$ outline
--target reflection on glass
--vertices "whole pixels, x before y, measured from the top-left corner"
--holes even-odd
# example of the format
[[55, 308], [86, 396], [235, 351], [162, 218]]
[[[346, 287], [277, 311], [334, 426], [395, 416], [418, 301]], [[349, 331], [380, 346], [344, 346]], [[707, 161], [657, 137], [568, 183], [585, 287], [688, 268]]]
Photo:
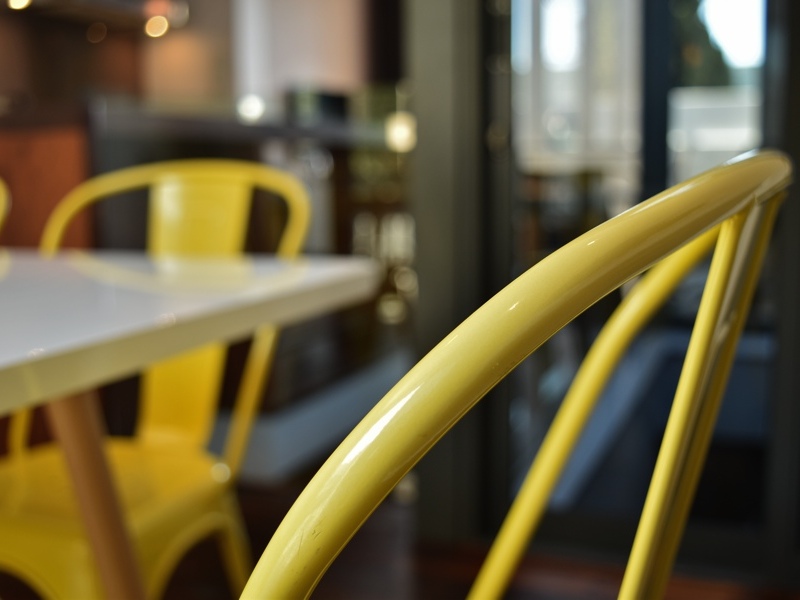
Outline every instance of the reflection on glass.
[[583, 34], [582, 22], [584, 15], [584, 9], [582, 0], [545, 0], [542, 5], [541, 13], [542, 17], [542, 29], [541, 42], [542, 62], [546, 69], [557, 72], [573, 71], [580, 66], [582, 56]]
[[[642, 0], [515, 0], [512, 5], [512, 95], [514, 156], [519, 178], [519, 200], [514, 207], [514, 270], [521, 271], [600, 222], [638, 201], [641, 134], [641, 42]], [[509, 386], [512, 395], [508, 417], [513, 455], [519, 462], [511, 466], [512, 489], [526, 469], [585, 352], [588, 341], [607, 313], [604, 305], [564, 329], [513, 373]], [[573, 508], [584, 489], [579, 495], [557, 496], [558, 508], [563, 511]]]
[[[514, 159], [518, 177], [517, 196], [513, 205], [513, 267], [518, 273], [590, 227], [640, 200], [642, 122], [642, 40], [655, 32], [642, 31], [644, 0], [513, 0], [511, 58]], [[667, 98], [667, 140], [647, 140], [654, 144], [667, 143], [671, 184], [681, 181], [761, 144], [761, 71], [764, 62], [765, 0], [660, 0], [672, 22], [658, 24], [671, 34], [670, 46], [663, 48], [663, 88], [671, 88]], [[606, 523], [627, 523], [640, 513], [676, 381], [679, 361], [688, 339], [687, 316], [694, 313], [705, 274], [701, 269], [686, 281], [651, 329], [637, 341], [636, 351], [626, 358], [608, 395], [628, 403], [624, 416], [601, 407], [588, 439], [570, 464], [550, 507], [550, 515], [567, 523], [576, 516]], [[696, 522], [752, 525], [763, 518], [763, 477], [769, 366], [775, 349], [767, 294], [761, 294], [751, 314], [754, 326], [743, 335], [712, 449], [718, 467], [710, 466], [700, 485], [692, 514]], [[523, 363], [510, 378], [509, 428], [512, 460], [511, 481], [519, 480], [558, 407], [591, 340], [620, 297], [608, 297]]]
[[627, 206], [634, 200], [638, 175], [638, 160], [640, 141], [640, 0], [515, 0], [512, 5], [511, 55], [513, 71], [512, 83], [513, 137], [515, 162], [524, 175], [576, 174], [590, 171], [601, 172], [602, 185], [613, 185]]
[[713, 41], [721, 50], [727, 64], [733, 69], [739, 70], [760, 67], [764, 60], [765, 8], [763, 0], [703, 0], [699, 8], [698, 13], [705, 24]]
[[675, 52], [677, 67], [677, 85], [670, 92], [668, 102], [668, 139], [670, 184], [677, 183], [761, 144], [761, 107], [760, 72], [764, 58], [764, 0], [673, 0], [673, 11], [676, 37]]

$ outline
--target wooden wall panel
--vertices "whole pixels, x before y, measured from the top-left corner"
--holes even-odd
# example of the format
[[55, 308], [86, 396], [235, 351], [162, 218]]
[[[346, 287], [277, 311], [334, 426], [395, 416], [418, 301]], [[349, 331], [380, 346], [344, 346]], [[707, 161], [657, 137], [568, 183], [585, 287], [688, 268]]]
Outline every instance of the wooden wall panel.
[[[0, 130], [0, 176], [8, 185], [11, 195], [11, 209], [4, 227], [0, 234], [0, 245], [12, 247], [37, 247], [45, 221], [53, 208], [68, 191], [87, 178], [89, 172], [88, 141], [84, 126], [77, 125], [58, 125], [60, 126], [15, 128]], [[65, 239], [65, 246], [84, 247], [92, 244], [90, 212], [79, 216], [70, 228]]]

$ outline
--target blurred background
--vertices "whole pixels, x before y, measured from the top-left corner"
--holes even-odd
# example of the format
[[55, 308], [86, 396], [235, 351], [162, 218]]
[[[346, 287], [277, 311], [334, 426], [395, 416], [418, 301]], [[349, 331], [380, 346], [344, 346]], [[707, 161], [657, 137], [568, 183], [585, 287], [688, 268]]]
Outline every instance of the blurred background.
[[[35, 247], [48, 212], [69, 189], [91, 175], [134, 164], [172, 158], [220, 156], [254, 159], [290, 170], [304, 179], [313, 199], [313, 226], [305, 252], [371, 255], [385, 268], [385, 281], [375, 301], [290, 328], [283, 337], [243, 477], [250, 485], [271, 485], [311, 469], [411, 364], [493, 293], [544, 256], [594, 225], [677, 182], [752, 148], [770, 145], [798, 157], [799, 9], [788, 0], [14, 0], [0, 6], [0, 174], [11, 188], [13, 204], [0, 244]], [[778, 234], [735, 367], [679, 560], [683, 567], [728, 572], [784, 584], [800, 585], [800, 385], [797, 381], [800, 211], [791, 197], [781, 215]], [[689, 279], [621, 365], [551, 505], [536, 546], [554, 551], [622, 559], [628, 551], [660, 440], [703, 273]], [[419, 538], [454, 543], [491, 537], [599, 325], [619, 300], [610, 296], [527, 360], [429, 455], [406, 483]], [[72, 246], [142, 248], [146, 215], [137, 197], [106, 203], [70, 233]], [[133, 425], [135, 379], [105, 388], [110, 430], [123, 433]], [[269, 248], [274, 235], [262, 217], [281, 217], [268, 197], [259, 202], [247, 242], [253, 252]], [[231, 347], [225, 402], [229, 402], [245, 343]]]

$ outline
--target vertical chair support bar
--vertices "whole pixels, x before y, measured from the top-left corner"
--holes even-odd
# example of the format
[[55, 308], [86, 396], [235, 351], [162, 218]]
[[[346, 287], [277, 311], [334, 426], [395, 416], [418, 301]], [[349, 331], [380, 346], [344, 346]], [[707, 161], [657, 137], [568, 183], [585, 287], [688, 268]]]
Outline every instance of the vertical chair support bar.
[[495, 540], [468, 596], [474, 600], [499, 597], [507, 587], [546, 509], [547, 504], [598, 400], [618, 363], [634, 339], [664, 304], [684, 277], [709, 253], [718, 237], [720, 227], [716, 227], [655, 266], [631, 290], [603, 327], [584, 360], [551, 425]]
[[247, 450], [246, 446], [265, 388], [270, 370], [264, 365], [271, 365], [277, 344], [278, 334], [277, 328], [271, 325], [261, 327], [255, 332], [245, 365], [233, 410], [230, 427], [225, 442], [223, 458], [231, 471], [233, 481], [238, 476]]
[[662, 597], [669, 576], [704, 462], [740, 335], [744, 326], [782, 194], [778, 194], [763, 204], [756, 205], [745, 215], [739, 215], [724, 224], [703, 297], [668, 422], [620, 593], [620, 598]]

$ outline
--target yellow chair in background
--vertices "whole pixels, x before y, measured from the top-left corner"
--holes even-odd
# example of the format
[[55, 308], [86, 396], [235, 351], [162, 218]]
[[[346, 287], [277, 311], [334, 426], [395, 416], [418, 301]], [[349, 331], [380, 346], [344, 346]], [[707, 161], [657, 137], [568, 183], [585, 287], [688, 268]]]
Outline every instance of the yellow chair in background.
[[[277, 337], [277, 330], [268, 324], [256, 332], [247, 360], [222, 458], [205, 450], [215, 419], [226, 353], [224, 344], [211, 345], [154, 365], [142, 374], [138, 423], [133, 438], [110, 437], [105, 445], [149, 598], [158, 598], [183, 555], [201, 539], [216, 533], [233, 591], [239, 594], [252, 568], [248, 543], [233, 487], [269, 369]], [[86, 181], [66, 196], [47, 221], [41, 244], [42, 253], [54, 254], [73, 216], [98, 201], [134, 189], [149, 188], [148, 251], [155, 256], [229, 256], [242, 254], [254, 189], [264, 189], [284, 199], [289, 212], [276, 253], [288, 259], [300, 253], [310, 219], [309, 201], [303, 186], [293, 176], [263, 165], [242, 161], [209, 159], [162, 162], [119, 170]], [[29, 412], [14, 416], [9, 433], [10, 454], [0, 465], [0, 568], [20, 577], [47, 598], [90, 598], [100, 596], [99, 583], [61, 453], [55, 444], [27, 447]]]
[[10, 194], [7, 186], [4, 181], [0, 178], [0, 229], [1, 231], [5, 222], [10, 206]]
[[791, 164], [781, 153], [763, 152], [739, 158], [662, 193], [599, 226], [544, 259], [488, 301], [417, 364], [360, 423], [320, 469], [292, 507], [265, 550], [243, 593], [244, 598], [298, 598], [308, 596], [344, 545], [404, 475], [492, 387], [541, 344], [588, 307], [635, 276], [650, 269], [626, 297], [592, 348], [543, 444], [524, 485], [470, 594], [478, 599], [502, 596], [581, 430], [611, 370], [629, 343], [684, 276], [714, 247], [710, 270], [682, 373], [619, 597], [632, 599], [661, 597], [668, 579], [704, 459], [721, 399], [784, 189], [791, 182]]

